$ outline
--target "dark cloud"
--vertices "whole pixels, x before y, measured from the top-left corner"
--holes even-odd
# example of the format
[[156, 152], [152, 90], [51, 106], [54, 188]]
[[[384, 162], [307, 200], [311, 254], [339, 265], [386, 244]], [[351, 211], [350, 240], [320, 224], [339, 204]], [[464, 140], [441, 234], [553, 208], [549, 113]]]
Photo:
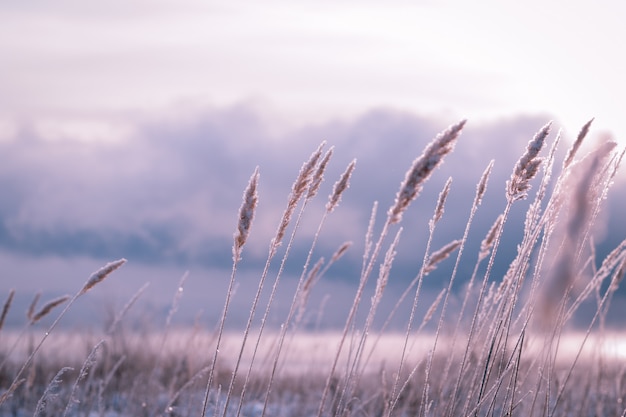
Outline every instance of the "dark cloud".
[[[136, 135], [125, 143], [87, 143], [70, 140], [44, 141], [25, 125], [18, 140], [0, 143], [0, 251], [24, 258], [92, 259], [102, 261], [124, 257], [134, 263], [158, 267], [229, 269], [231, 260], [230, 247], [243, 191], [254, 168], [260, 165], [259, 208], [241, 269], [253, 273], [263, 265], [269, 241], [275, 230], [294, 179], [302, 163], [323, 140], [336, 149], [319, 196], [306, 213], [290, 259], [285, 266], [289, 275], [298, 275], [332, 186], [353, 157], [358, 159], [351, 185], [338, 210], [330, 217], [314, 256], [329, 257], [345, 239], [356, 242], [349, 255], [329, 275], [348, 284], [358, 281], [365, 231], [373, 202], [380, 201], [378, 220], [381, 224], [409, 165], [432, 138], [450, 122], [385, 109], [375, 110], [353, 120], [341, 120], [304, 127], [279, 135], [272, 134], [261, 116], [251, 108], [243, 105], [221, 110], [209, 110], [187, 119], [155, 119], [136, 123]], [[463, 235], [478, 180], [491, 159], [497, 160], [482, 207], [478, 211], [461, 266], [459, 286], [471, 272], [481, 239], [505, 205], [504, 185], [530, 138], [550, 119], [540, 115], [476, 124], [469, 120], [454, 152], [426, 185], [422, 194], [405, 215], [402, 243], [393, 269], [391, 286], [402, 288], [412, 279], [421, 264], [427, 235], [427, 225], [440, 191], [449, 175], [454, 178], [446, 212], [434, 235], [433, 250]], [[516, 252], [527, 201], [515, 205], [505, 231], [496, 272], [501, 275]], [[609, 251], [624, 235], [624, 225], [611, 227], [601, 248]], [[434, 272], [425, 285], [440, 288], [442, 283]], [[441, 266], [440, 276], [449, 275], [448, 263]], [[615, 206], [622, 202], [612, 198], [610, 205]]]
[[[413, 160], [447, 123], [389, 110], [372, 111], [355, 120], [331, 123], [303, 128], [278, 137], [270, 136], [260, 116], [243, 105], [225, 110], [206, 112], [192, 119], [167, 121], [153, 120], [139, 125], [136, 137], [122, 144], [84, 143], [69, 140], [48, 142], [28, 132], [17, 141], [1, 143], [0, 183], [4, 196], [0, 205], [0, 244], [5, 250], [36, 255], [91, 256], [101, 258], [123, 255], [147, 262], [214, 263], [217, 254], [229, 254], [229, 247], [219, 251], [214, 248], [230, 244], [242, 191], [255, 166], [260, 165], [261, 175], [259, 214], [263, 224], [255, 226], [264, 237], [271, 237], [300, 165], [323, 139], [336, 148], [323, 191], [329, 193], [332, 185], [352, 158], [357, 158], [357, 167], [349, 191], [342, 202], [344, 212], [357, 217], [352, 226], [361, 227], [367, 221], [373, 201], [379, 201], [382, 214], [392, 202], [401, 180]], [[442, 222], [443, 234], [453, 233], [464, 221], [472, 200], [476, 182], [491, 158], [496, 161], [482, 217], [495, 217], [504, 205], [504, 183], [529, 139], [546, 121], [548, 117], [522, 117], [478, 126], [469, 122], [455, 151], [425, 189], [406, 217], [407, 229], [423, 230], [437, 195], [448, 175], [454, 178], [446, 222]], [[343, 236], [354, 240], [361, 236]]]

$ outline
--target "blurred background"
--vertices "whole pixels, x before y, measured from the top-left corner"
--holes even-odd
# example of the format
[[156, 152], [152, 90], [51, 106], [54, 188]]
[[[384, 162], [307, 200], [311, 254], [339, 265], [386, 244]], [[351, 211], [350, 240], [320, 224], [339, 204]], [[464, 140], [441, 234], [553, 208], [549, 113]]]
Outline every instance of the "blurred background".
[[[326, 226], [312, 260], [329, 257], [345, 240], [355, 242], [348, 253], [320, 282], [310, 303], [309, 325], [334, 326], [343, 324], [359, 278], [365, 232], [374, 200], [379, 202], [379, 225], [392, 202], [408, 167], [437, 133], [463, 118], [469, 119], [457, 147], [405, 215], [403, 236], [382, 309], [387, 312], [420, 268], [427, 235], [427, 223], [446, 178], [454, 177], [445, 216], [434, 235], [434, 249], [462, 236], [478, 180], [490, 160], [496, 160], [488, 191], [471, 230], [455, 290], [458, 295], [472, 270], [481, 240], [505, 204], [504, 185], [528, 141], [547, 121], [554, 121], [549, 146], [561, 128], [563, 137], [556, 166], [584, 123], [595, 116], [588, 142], [612, 139], [625, 146], [626, 126], [620, 101], [626, 95], [625, 64], [615, 45], [626, 36], [623, 20], [626, 4], [605, 0], [594, 2], [424, 1], [266, 1], [262, 2], [182, 0], [85, 2], [66, 0], [53, 3], [9, 1], [0, 10], [0, 298], [15, 288], [17, 306], [10, 312], [8, 324], [24, 324], [23, 312], [36, 292], [43, 291], [44, 299], [77, 291], [92, 272], [113, 259], [128, 258], [128, 263], [80, 301], [67, 324], [105, 322], [146, 282], [151, 283], [142, 298], [144, 317], [164, 319], [184, 273], [189, 272], [176, 321], [189, 324], [198, 319], [212, 327], [220, 314], [231, 269], [231, 247], [243, 191], [256, 165], [260, 168], [259, 206], [240, 269], [230, 322], [234, 327], [244, 322], [273, 236], [299, 168], [322, 141], [336, 148], [319, 197], [307, 210], [285, 270], [271, 323], [280, 325], [331, 188], [352, 158], [358, 158], [351, 186]], [[599, 260], [626, 236], [626, 225], [622, 220], [625, 186], [623, 174], [617, 178], [595, 234]], [[514, 256], [528, 202], [515, 204], [492, 277], [501, 278]], [[446, 284], [454, 261], [450, 259], [425, 280], [424, 310]], [[613, 302], [613, 319], [624, 313], [622, 295]]]

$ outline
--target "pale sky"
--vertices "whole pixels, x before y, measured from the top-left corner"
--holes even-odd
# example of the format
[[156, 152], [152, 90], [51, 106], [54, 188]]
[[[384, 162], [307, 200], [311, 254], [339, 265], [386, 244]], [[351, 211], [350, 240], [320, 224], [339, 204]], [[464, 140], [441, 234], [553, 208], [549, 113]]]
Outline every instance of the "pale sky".
[[626, 97], [626, 65], [620, 44], [626, 37], [626, 2], [605, 0], [595, 1], [431, 1], [266, 1], [260, 2], [183, 0], [86, 2], [78, 0], [63, 0], [52, 3], [11, 1], [3, 3], [0, 19], [0, 138], [15, 138], [25, 122], [45, 138], [72, 137], [79, 139], [118, 139], [131, 136], [135, 121], [156, 115], [180, 116], [204, 107], [222, 107], [246, 102], [280, 125], [288, 126], [356, 115], [374, 107], [387, 107], [449, 119], [492, 120], [524, 113], [552, 115], [567, 132], [574, 133], [592, 116], [595, 130], [610, 131], [619, 139], [626, 140], [626, 121], [622, 114], [622, 97]]

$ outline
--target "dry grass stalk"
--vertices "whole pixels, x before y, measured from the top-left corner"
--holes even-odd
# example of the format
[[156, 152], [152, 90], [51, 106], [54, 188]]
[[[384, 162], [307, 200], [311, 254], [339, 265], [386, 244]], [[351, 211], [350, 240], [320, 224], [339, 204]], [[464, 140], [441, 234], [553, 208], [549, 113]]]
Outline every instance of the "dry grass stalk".
[[99, 381], [98, 388], [98, 406], [99, 412], [101, 416], [105, 415], [105, 407], [104, 392], [122, 365], [127, 359], [127, 355], [121, 355], [121, 356], [110, 369], [104, 378]]
[[489, 254], [494, 243], [498, 231], [502, 224], [503, 218], [502, 214], [497, 217], [494, 223], [489, 230], [486, 236], [481, 243], [479, 255], [479, 261], [486, 258]]
[[349, 241], [343, 243], [335, 252], [331, 257], [330, 261], [321, 269], [324, 263], [324, 257], [320, 258], [308, 274], [306, 279], [303, 284], [299, 302], [298, 303], [299, 307], [297, 316], [295, 321], [296, 325], [300, 323], [304, 315], [306, 305], [311, 289], [336, 261], [337, 261], [345, 254], [352, 244], [353, 243]]
[[323, 180], [323, 176], [327, 166], [334, 151], [334, 147], [331, 147], [326, 153], [320, 162], [316, 171], [314, 175], [306, 197], [309, 200], [313, 198], [318, 192], [320, 187]]
[[334, 185], [333, 189], [333, 193], [329, 196], [329, 200], [326, 205], [326, 209], [329, 213], [333, 211], [340, 201], [342, 193], [349, 187], [349, 181], [356, 164], [356, 160], [353, 160], [348, 166], [344, 172], [341, 177]]
[[116, 330], [124, 317], [130, 309], [137, 301], [149, 286], [148, 281], [139, 289], [135, 293], [124, 306], [115, 316], [113, 320], [109, 326], [106, 332], [107, 336], [113, 334]]
[[309, 272], [302, 286], [299, 304], [299, 310], [297, 320], [295, 321], [299, 323], [302, 318], [309, 294], [312, 288], [334, 263], [340, 259], [345, 254], [352, 244], [353, 243], [348, 241], [343, 243], [335, 252], [331, 257], [330, 261], [325, 265], [323, 269], [321, 268], [324, 264], [324, 257], [320, 258], [318, 261]]
[[[403, 212], [417, 195], [421, 189], [421, 184], [431, 175], [433, 171], [442, 161], [443, 156], [452, 151], [455, 143], [465, 123], [464, 121], [452, 126], [436, 137], [434, 141], [430, 143], [422, 155], [417, 159], [407, 174], [396, 199], [396, 205], [389, 211], [386, 226], [400, 220]], [[429, 232], [422, 267], [416, 277], [411, 284], [411, 288], [416, 283], [416, 289], [408, 321], [398, 368], [392, 390], [393, 403], [389, 407], [387, 415], [391, 413], [395, 407], [402, 388], [398, 392], [400, 377], [406, 357], [409, 335], [412, 328], [423, 279], [427, 272], [429, 260], [430, 247], [436, 223], [435, 219], [439, 216], [440, 205], [438, 202], [433, 219], [429, 224]], [[458, 247], [462, 247], [462, 240]], [[471, 218], [466, 229], [466, 234]], [[411, 196], [408, 200], [406, 196]], [[428, 371], [426, 378], [428, 380]], [[476, 209], [475, 205], [472, 210]], [[455, 273], [453, 272], [452, 280]]]
[[487, 185], [488, 180], [491, 174], [494, 164], [494, 160], [491, 160], [487, 167], [483, 173], [479, 182], [477, 185], [477, 189], [474, 202], [474, 206], [477, 206], [481, 204], [483, 196], [486, 191]]
[[2, 309], [2, 313], [0, 315], [0, 331], [3, 327], [5, 321], [11, 306], [15, 294], [15, 290], [11, 289]]
[[508, 201], [511, 202], [526, 198], [527, 192], [530, 188], [529, 182], [534, 178], [543, 160], [537, 156], [541, 150], [550, 131], [551, 123], [548, 123], [539, 131], [529, 143], [525, 154], [521, 157], [517, 163], [510, 180], [507, 183], [506, 193]]
[[302, 288], [298, 297], [298, 312], [295, 320], [298, 325], [304, 316], [306, 305], [309, 298], [310, 292], [314, 285], [319, 279], [321, 275], [320, 272], [322, 267], [324, 263], [324, 258], [322, 257], [315, 263], [313, 267], [309, 272], [306, 278], [303, 283]]
[[582, 127], [575, 141], [572, 146], [569, 150], [565, 159], [564, 158], [563, 167], [566, 168], [571, 164], [584, 139], [587, 135], [589, 131], [591, 125], [595, 118], [592, 118]]
[[451, 253], [458, 249], [462, 245], [462, 240], [454, 240], [443, 247], [437, 251], [431, 254], [426, 265], [424, 269], [424, 275], [428, 274], [436, 269], [438, 264], [449, 257]]
[[605, 141], [576, 164], [579, 165], [587, 165], [592, 164], [597, 165], [592, 173], [594, 177], [591, 181], [591, 185], [588, 191], [589, 195], [587, 199], [591, 200], [590, 206], [594, 206], [595, 216], [600, 204], [605, 198], [611, 185], [618, 168], [618, 157], [614, 151], [617, 146], [616, 142], [612, 140]]
[[434, 215], [430, 223], [431, 230], [437, 222], [441, 219], [444, 213], [444, 209], [445, 203], [451, 187], [452, 178], [450, 177], [446, 182], [439, 196], [437, 204]]
[[64, 367], [60, 369], [51, 381], [47, 386], [43, 394], [40, 398], [36, 406], [34, 416], [35, 417], [42, 415], [45, 411], [47, 405], [50, 400], [55, 398], [59, 396], [57, 390], [63, 381], [62, 378], [65, 373], [73, 371], [74, 369], [70, 367]]
[[72, 387], [70, 394], [69, 399], [64, 412], [63, 417], [67, 417], [74, 405], [81, 403], [76, 396], [80, 382], [87, 377], [90, 370], [96, 362], [96, 356], [99, 349], [104, 344], [104, 340], [102, 340], [95, 345], [91, 351], [83, 364], [75, 381]]
[[[470, 330], [471, 337], [473, 337], [477, 317], [493, 314], [497, 319], [491, 323], [487, 331], [488, 335], [483, 346], [483, 352], [498, 352], [502, 344], [508, 343], [513, 311], [517, 303], [525, 272], [526, 265], [524, 263], [534, 244], [534, 240], [525, 235], [523, 243], [519, 245], [517, 257], [512, 261], [507, 272], [498, 289], [497, 298], [492, 305], [486, 306], [479, 306], [485, 285], [491, 273], [494, 263], [494, 259], [499, 245], [503, 229], [501, 225], [497, 230], [483, 282], [479, 299]], [[503, 214], [502, 225], [506, 220], [514, 202], [527, 197], [527, 192], [530, 188], [530, 182], [536, 175], [544, 159], [538, 156], [544, 145], [551, 128], [551, 122], [541, 128], [529, 143], [525, 151], [516, 164], [510, 179], [506, 184], [506, 196], [507, 202]], [[490, 375], [493, 369], [493, 357], [488, 354], [485, 358], [483, 380]], [[482, 400], [484, 384], [480, 385], [479, 404]], [[496, 353], [501, 355], [503, 360], [505, 352]], [[503, 368], [501, 366], [497, 372], [501, 374]], [[487, 308], [488, 312], [478, 312]], [[457, 378], [457, 388], [461, 381]]]
[[371, 298], [371, 305], [364, 325], [362, 330], [360, 339], [355, 351], [354, 357], [343, 389], [339, 401], [339, 409], [348, 405], [343, 403], [351, 397], [358, 384], [364, 369], [364, 363], [362, 366], [362, 359], [365, 346], [374, 318], [388, 282], [389, 276], [394, 259], [396, 255], [401, 234], [403, 229], [400, 227], [395, 236], [385, 255], [383, 263], [381, 264], [374, 294]]
[[[544, 164], [544, 174], [535, 197], [535, 199], [529, 208], [526, 214], [524, 233], [524, 240], [533, 240], [537, 238], [537, 235], [540, 229], [537, 227], [540, 217], [541, 205], [547, 193], [550, 182], [554, 164], [556, 151], [561, 139], [562, 130], [559, 129], [548, 155], [546, 164]], [[552, 206], [553, 201], [552, 200], [548, 202], [548, 207]], [[560, 186], [558, 180], [556, 186]], [[561, 174], [563, 176], [563, 170]]]
[[547, 287], [542, 300], [543, 311], [550, 314], [554, 320], [555, 306], [553, 299], [562, 300], [568, 293], [577, 273], [575, 271], [579, 253], [587, 236], [587, 228], [593, 214], [593, 205], [603, 190], [598, 189], [598, 184], [604, 180], [598, 172], [604, 169], [606, 160], [617, 145], [613, 142], [606, 142], [593, 152], [572, 166], [572, 171], [570, 181], [576, 182], [563, 190], [570, 198], [567, 212], [568, 216], [566, 220], [563, 246], [560, 250], [556, 266], [547, 283]]
[[[611, 181], [616, 172], [616, 167], [611, 171], [610, 163], [616, 161], [616, 156], [613, 150], [616, 146], [615, 142], [610, 141], [600, 145], [597, 149], [586, 156], [581, 161], [571, 164], [571, 182], [578, 184], [569, 185], [576, 190], [571, 197], [570, 202], [571, 209], [565, 227], [565, 243], [560, 255], [560, 261], [553, 277], [560, 276], [563, 282], [551, 278], [548, 284], [550, 290], [559, 293], [569, 289], [572, 285], [571, 281], [575, 278], [564, 264], [577, 264], [579, 258], [591, 224], [593, 224], [599, 208], [597, 204], [604, 199]], [[576, 299], [569, 308], [563, 319], [568, 320], [579, 306], [593, 291], [597, 291], [613, 269], [622, 261], [624, 254], [625, 240], [606, 256], [598, 270], [594, 273], [593, 277], [579, 293]], [[592, 209], [594, 202], [597, 206]], [[563, 271], [571, 273], [566, 275]]]
[[67, 304], [61, 313], [57, 317], [34, 348], [14, 378], [9, 388], [0, 398], [0, 405], [7, 401], [13, 394], [15, 390], [23, 381], [22, 376], [26, 369], [28, 368], [46, 340], [79, 296], [84, 294], [104, 279], [111, 273], [124, 264], [127, 260], [122, 259], [108, 263], [104, 267], [93, 273], [84, 285], [82, 289], [75, 294]]
[[318, 280], [320, 271], [324, 263], [324, 257], [320, 258], [309, 272], [303, 284], [302, 291], [303, 296], [307, 295], [311, 289], [314, 283]]
[[[268, 402], [278, 364], [278, 359], [284, 343], [286, 332], [295, 313], [297, 305], [306, 302], [306, 299], [301, 299], [306, 273], [315, 247], [323, 226], [327, 217], [339, 203], [342, 193], [349, 187], [349, 181], [357, 160], [353, 160], [348, 166], [338, 182], [334, 186], [333, 192], [330, 196], [326, 208], [314, 237], [306, 259], [304, 263], [303, 270], [298, 282], [286, 320], [281, 327], [281, 331], [279, 337], [278, 346], [273, 363], [269, 382], [267, 383], [265, 400], [262, 415], [265, 415]], [[244, 385], [241, 396], [243, 398], [250, 375], [265, 323], [269, 313], [270, 307], [273, 301], [277, 286], [281, 275], [302, 214], [309, 200], [308, 195], [303, 205], [299, 216], [295, 226], [286, 252], [283, 258], [268, 301], [265, 313], [261, 321], [261, 326]], [[326, 165], [331, 154], [327, 154], [325, 158], [321, 161], [316, 174], [320, 181]], [[319, 277], [312, 276], [309, 282], [309, 286], [313, 284]], [[242, 402], [240, 401], [237, 412], [238, 416], [241, 411]], [[302, 315], [295, 316], [298, 323]], [[309, 193], [309, 196], [314, 196], [316, 193]], [[331, 260], [328, 266], [335, 261]], [[316, 187], [314, 183], [310, 187]]]
[[[171, 321], [174, 315], [178, 310], [184, 291], [184, 287], [187, 280], [189, 276], [189, 271], [185, 271], [181, 277], [172, 300], [170, 309], [167, 316], [165, 323], [165, 333], [167, 333], [171, 323]], [[165, 340], [166, 335], [164, 335]]]
[[257, 167], [251, 177], [243, 195], [243, 201], [239, 213], [239, 220], [236, 233], [234, 234], [233, 259], [236, 262], [240, 260], [242, 249], [246, 242], [253, 221], [256, 208], [258, 201], [258, 194], [257, 190], [259, 177], [259, 169]]
[[[252, 305], [247, 323], [244, 331], [244, 335], [229, 386], [224, 407], [224, 417], [228, 411], [228, 406], [232, 397], [235, 379], [237, 375], [248, 336], [269, 268], [270, 262], [273, 258], [284, 237], [287, 227], [300, 200], [313, 181], [314, 171], [321, 157], [321, 152], [325, 143], [324, 141], [311, 156], [308, 161], [304, 163], [296, 180], [293, 185], [287, 207], [284, 213], [275, 236], [271, 242], [268, 256]], [[241, 413], [243, 402], [265, 326], [276, 294], [277, 288], [293, 243], [303, 213], [309, 200], [305, 198], [288, 243], [272, 287], [260, 325], [241, 392], [240, 399], [237, 409], [237, 416]], [[304, 276], [301, 276], [288, 315], [287, 323], [291, 320], [294, 312], [302, 282]], [[308, 267], [312, 252], [310, 250], [303, 271]], [[266, 392], [266, 403], [270, 393], [272, 376]], [[287, 326], [286, 324], [281, 332], [280, 338], [282, 343]], [[314, 246], [321, 227], [324, 221], [322, 221], [314, 238]]]
[[[318, 261], [305, 280], [305, 275], [320, 233], [327, 217], [339, 202], [341, 194], [348, 188], [348, 182], [355, 165], [355, 159], [349, 165], [339, 181], [335, 184], [334, 191], [330, 198], [331, 207], [326, 209], [319, 224], [305, 262], [296, 290], [294, 294], [289, 312], [285, 321], [281, 327], [278, 344], [273, 363], [269, 381], [266, 386], [266, 395], [262, 415], [265, 415], [273, 383], [278, 366], [278, 362], [284, 343], [287, 330], [295, 313], [296, 306], [298, 310], [295, 320], [295, 328], [299, 325], [303, 317], [307, 301], [312, 287], [334, 262], [343, 256], [352, 243], [346, 241], [333, 255], [330, 261], [320, 273], [320, 269], [323, 264], [323, 258]], [[276, 281], [268, 304], [268, 308], [262, 322], [264, 324], [278, 280]], [[250, 366], [246, 381], [252, 368]], [[241, 402], [239, 408], [241, 411]]]
[[120, 267], [128, 261], [123, 258], [118, 260], [108, 263], [97, 271], [92, 274], [83, 287], [78, 295], [83, 295], [91, 289], [96, 285], [101, 282], [109, 275]]
[[275, 236], [272, 240], [270, 248], [270, 259], [274, 256], [276, 251], [281, 244], [288, 226], [298, 203], [311, 184], [315, 168], [321, 156], [321, 152], [325, 143], [324, 141], [311, 156], [302, 166], [298, 176], [293, 185], [286, 209], [283, 215]]
[[39, 301], [41, 296], [41, 292], [38, 292], [33, 298], [27, 310], [26, 315], [27, 318], [29, 322], [31, 322], [33, 317], [34, 316], [36, 307]]
[[70, 296], [66, 295], [61, 297], [60, 297], [50, 301], [43, 306], [39, 311], [30, 318], [30, 324], [34, 324], [41, 320], [41, 319], [47, 315], [56, 307], [64, 303], [70, 299]]
[[418, 334], [432, 318], [446, 292], [445, 288], [440, 291], [440, 292], [433, 303], [431, 305], [424, 316], [424, 318], [418, 330]]
[[372, 249], [373, 243], [373, 234], [375, 223], [378, 205], [377, 200], [373, 204], [367, 229], [365, 237], [365, 241], [363, 255], [363, 264], [362, 269], [361, 276], [363, 276], [370, 253]]
[[[476, 343], [474, 339], [477, 330], [485, 323], [484, 318], [486, 314], [484, 309], [491, 311], [491, 306], [486, 306], [483, 301], [487, 284], [493, 267], [496, 254], [500, 241], [504, 224], [514, 202], [525, 198], [530, 187], [529, 183], [537, 173], [543, 159], [538, 157], [550, 129], [551, 123], [547, 123], [534, 137], [529, 143], [525, 152], [516, 164], [510, 179], [506, 184], [506, 193], [507, 203], [501, 217], [500, 226], [493, 229], [494, 233], [492, 244], [490, 244], [490, 254], [487, 268], [484, 274], [475, 311], [472, 317], [467, 340], [468, 345]], [[498, 315], [499, 319], [494, 321], [488, 332], [491, 336], [487, 338], [487, 342], [483, 347], [483, 352], [493, 349], [504, 320], [507, 320], [506, 304], [500, 306]], [[466, 363], [469, 353], [468, 348], [463, 355], [452, 394], [450, 413], [453, 413], [456, 406], [456, 399], [460, 389], [463, 375], [465, 371]], [[508, 272], [500, 286], [499, 290], [504, 291], [505, 283], [511, 280], [510, 271], [515, 270], [515, 260], [511, 265]], [[490, 361], [490, 354], [486, 360], [484, 368], [486, 372], [491, 370]], [[483, 402], [483, 385], [481, 385], [477, 403]], [[487, 251], [479, 255], [478, 262], [482, 260], [481, 256], [487, 256]], [[513, 306], [516, 300], [512, 300], [509, 306]], [[466, 411], [470, 404], [466, 402]], [[489, 340], [493, 342], [489, 348]], [[477, 271], [477, 264], [473, 270]], [[476, 378], [479, 373], [474, 373]], [[508, 326], [505, 331], [508, 332]], [[497, 304], [496, 300], [493, 304]]]
[[[174, 403], [178, 402], [179, 398], [183, 392], [193, 385], [198, 383], [204, 375], [210, 370], [209, 365], [200, 369], [174, 393], [171, 396], [167, 404], [163, 410], [163, 415], [173, 414], [174, 408]], [[218, 391], [222, 390], [218, 387]], [[219, 391], [218, 396], [219, 398]]]
[[374, 308], [379, 304], [387, 284], [391, 268], [396, 255], [396, 249], [398, 245], [401, 233], [403, 229], [400, 227], [393, 241], [385, 255], [383, 263], [381, 265], [374, 295], [372, 298], [371, 303]]
[[443, 162], [443, 158], [453, 150], [457, 139], [467, 120], [463, 120], [460, 122], [451, 126], [443, 132], [438, 135], [426, 148], [421, 156], [416, 159], [407, 173], [405, 178], [397, 194], [394, 205], [388, 210], [389, 223], [394, 224], [401, 221], [402, 215], [412, 201], [417, 197], [421, 190], [423, 184], [431, 175], [438, 166]]
[[608, 290], [609, 291], [613, 292], [617, 290], [624, 277], [626, 273], [626, 260], [624, 260], [613, 276], [610, 283]]
[[331, 257], [329, 264], [331, 264], [335, 262], [341, 258], [347, 251], [352, 245], [354, 243], [351, 241], [346, 241], [341, 245]]
[[0, 395], [0, 405], [6, 402], [15, 392], [26, 380], [26, 378], [19, 378], [20, 374], [19, 376], [18, 374], [18, 378], [16, 378], [8, 389]]
[[596, 273], [596, 277], [605, 276], [609, 274], [611, 270], [615, 268], [617, 264], [622, 262], [626, 257], [626, 238], [621, 243], [608, 254], [603, 261], [600, 267]]
[[[239, 219], [237, 230], [234, 235], [233, 254], [233, 264], [223, 309], [218, 326], [216, 345], [209, 371], [202, 408], [201, 416], [204, 417], [208, 406], [210, 391], [212, 386], [223, 333], [226, 319], [234, 289], [237, 266], [241, 258], [241, 252], [249, 234], [258, 201], [258, 189], [259, 170], [257, 166], [252, 175], [244, 192], [242, 204], [240, 208]], [[228, 395], [232, 393], [232, 386], [237, 368], [236, 368]], [[271, 246], [270, 253], [275, 250], [274, 241]], [[244, 337], [244, 345], [247, 338], [248, 328]], [[259, 285], [259, 293], [262, 287], [263, 279]], [[253, 308], [248, 325], [249, 326], [255, 306]], [[266, 273], [264, 270], [264, 277]]]

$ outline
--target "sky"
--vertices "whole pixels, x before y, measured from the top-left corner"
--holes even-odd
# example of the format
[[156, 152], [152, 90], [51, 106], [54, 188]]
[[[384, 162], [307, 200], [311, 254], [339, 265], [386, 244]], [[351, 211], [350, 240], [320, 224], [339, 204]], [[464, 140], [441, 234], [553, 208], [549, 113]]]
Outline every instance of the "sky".
[[488, 120], [520, 113], [549, 113], [573, 133], [591, 117], [596, 117], [596, 127], [624, 138], [626, 130], [619, 103], [626, 92], [622, 77], [626, 67], [615, 43], [624, 37], [622, 21], [626, 7], [619, 2], [604, 0], [592, 3], [580, 1], [432, 1], [353, 2], [305, 1], [224, 2], [214, 1], [113, 1], [97, 4], [68, 0], [53, 3], [6, 1], [0, 14], [0, 49], [3, 53], [0, 107], [1, 136], [14, 138], [21, 123], [33, 123], [44, 136], [110, 140], [131, 136], [136, 118], [157, 113], [183, 117], [192, 109], [207, 106], [222, 107], [244, 102], [255, 104], [281, 127], [361, 114], [375, 105], [454, 119]]
[[[478, 177], [492, 158], [496, 159], [493, 201], [476, 220], [487, 229], [503, 205], [501, 191], [512, 166], [534, 133], [551, 119], [563, 132], [563, 142], [568, 145], [585, 122], [594, 117], [592, 137], [626, 143], [626, 122], [621, 114], [620, 97], [626, 97], [625, 64], [615, 44], [626, 36], [622, 22], [626, 6], [620, 2], [510, 1], [300, 1], [112, 1], [96, 3], [64, 0], [52, 3], [7, 1], [0, 8], [0, 185], [4, 196], [0, 202], [0, 257], [3, 266], [2, 294], [14, 287], [25, 301], [36, 291], [69, 292], [106, 261], [124, 256], [130, 260], [120, 279], [101, 291], [110, 297], [129, 294], [149, 279], [157, 306], [175, 292], [180, 275], [190, 270], [190, 310], [204, 308], [213, 315], [222, 299], [204, 299], [197, 294], [217, 294], [230, 261], [230, 245], [243, 189], [257, 164], [261, 172], [261, 207], [243, 276], [252, 275], [261, 264], [298, 167], [323, 139], [337, 151], [325, 185], [325, 193], [352, 158], [358, 160], [351, 191], [322, 238], [322, 248], [330, 253], [345, 240], [362, 241], [373, 201], [389, 204], [409, 164], [436, 133], [464, 117], [469, 120], [455, 157], [424, 192], [433, 201], [448, 175], [455, 176], [454, 210], [467, 210]], [[336, 266], [337, 288], [349, 295], [356, 278], [345, 272], [359, 263], [359, 242], [345, 264]], [[466, 214], [452, 213], [437, 244], [445, 244], [466, 220]], [[625, 228], [618, 225], [607, 231], [605, 248], [620, 241]], [[425, 225], [409, 219], [418, 230], [406, 240], [420, 246]], [[311, 237], [317, 223], [305, 220], [301, 233]], [[409, 267], [413, 256], [407, 252], [400, 255], [399, 265]], [[298, 276], [298, 262], [287, 266], [288, 274]], [[505, 249], [512, 253], [516, 244], [513, 236]], [[296, 256], [304, 256], [307, 247], [295, 247]], [[415, 212], [428, 217], [430, 205]], [[620, 210], [616, 198], [608, 204]]]

